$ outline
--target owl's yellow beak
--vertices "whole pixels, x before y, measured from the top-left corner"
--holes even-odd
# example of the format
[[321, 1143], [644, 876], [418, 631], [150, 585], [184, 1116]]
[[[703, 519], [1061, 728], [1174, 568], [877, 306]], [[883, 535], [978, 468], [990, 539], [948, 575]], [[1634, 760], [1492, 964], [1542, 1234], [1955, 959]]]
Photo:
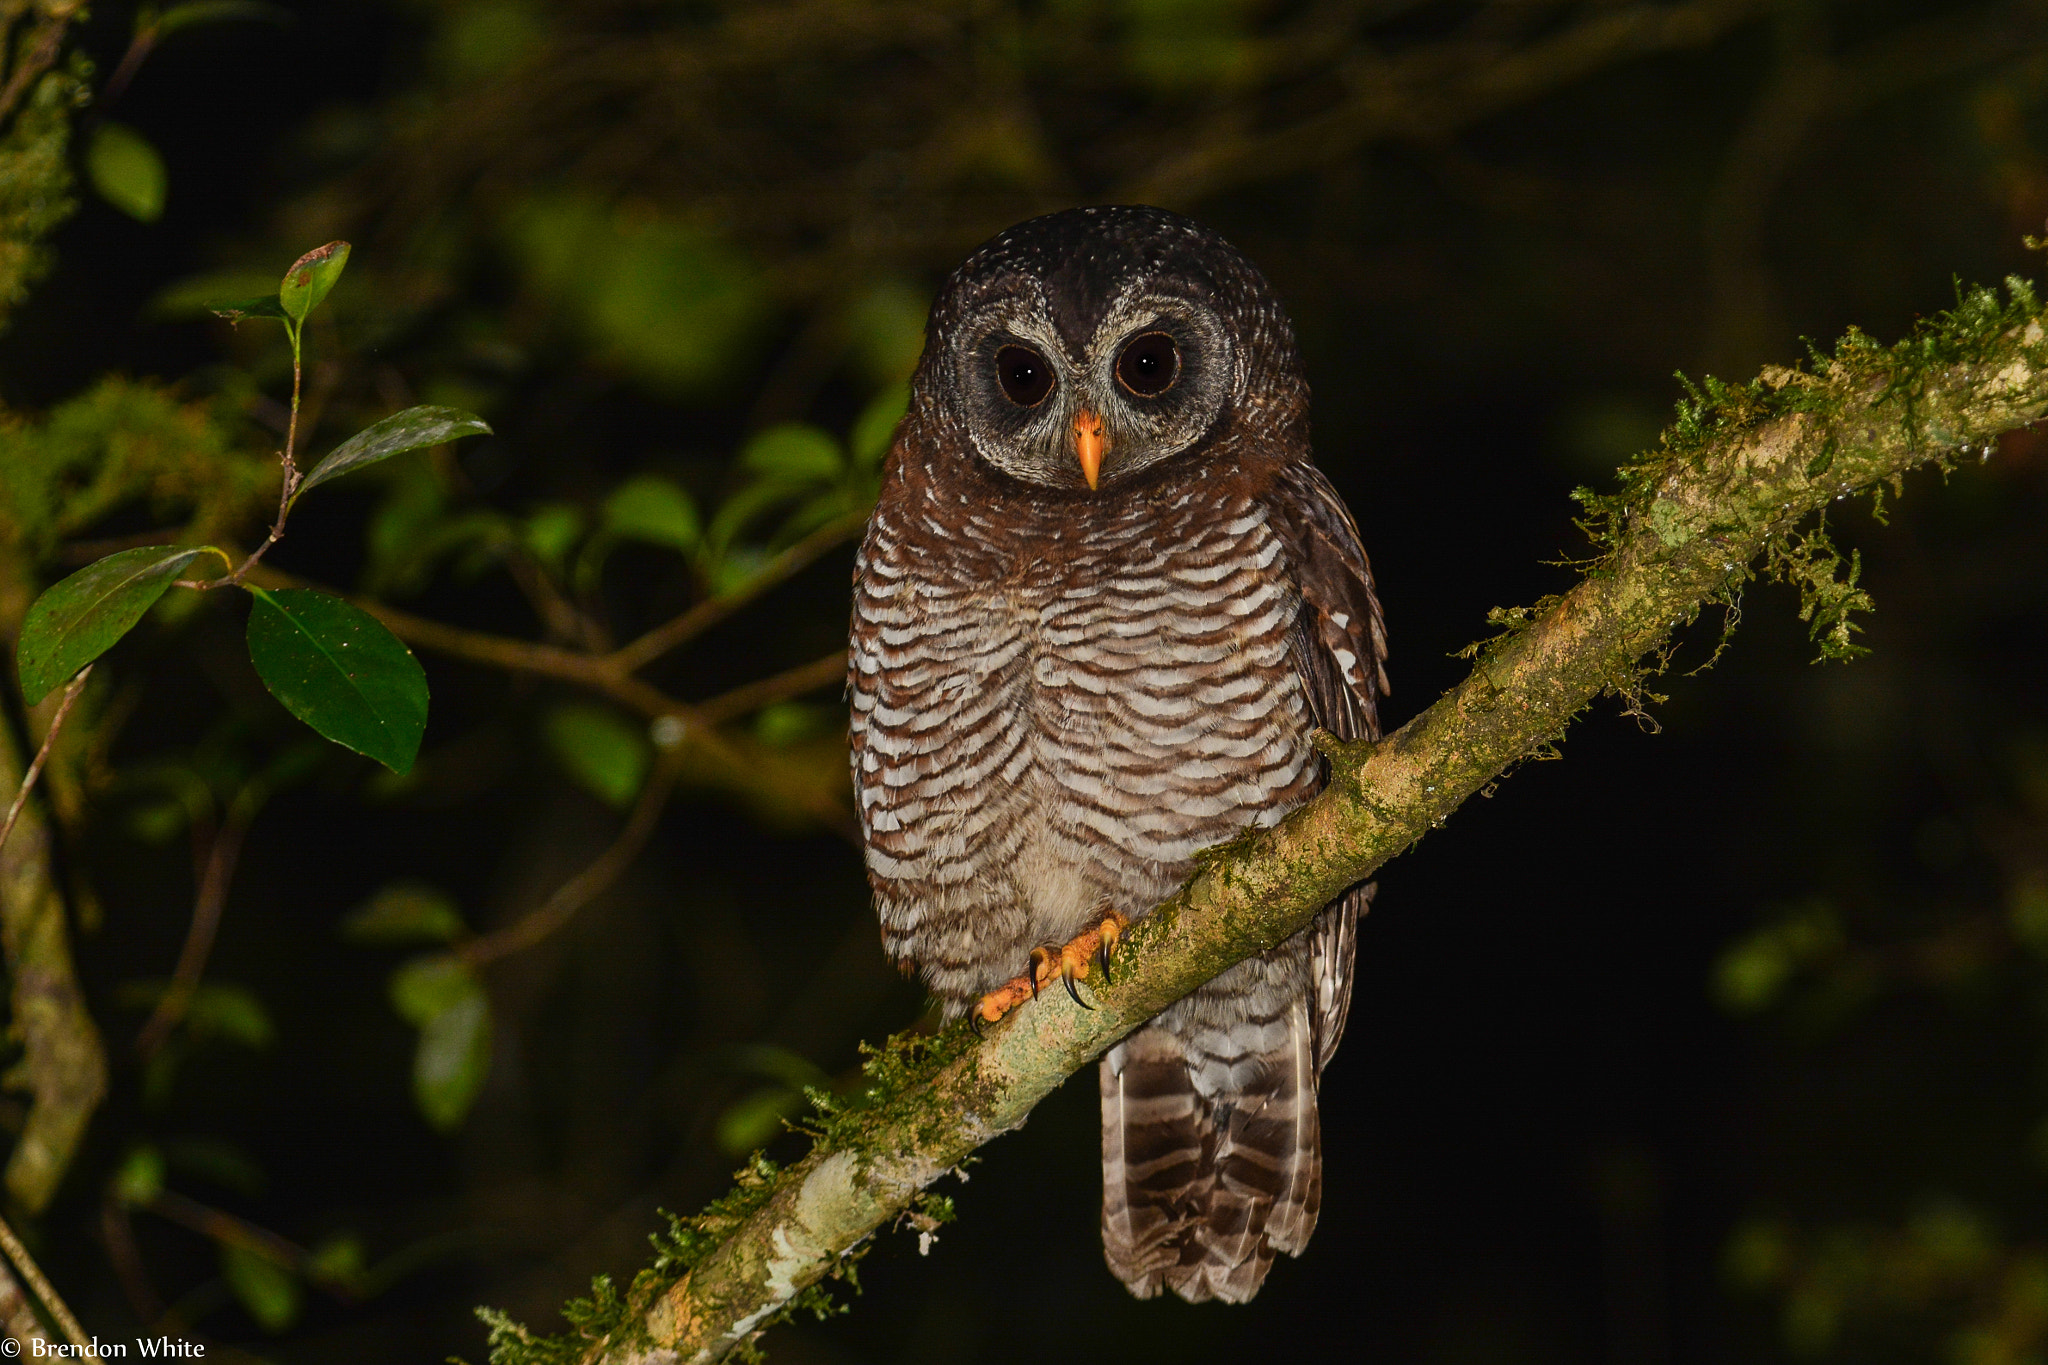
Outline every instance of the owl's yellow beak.
[[1099, 471], [1108, 443], [1100, 416], [1087, 409], [1080, 409], [1074, 419], [1077, 458], [1089, 488], [1094, 491], [1098, 486]]

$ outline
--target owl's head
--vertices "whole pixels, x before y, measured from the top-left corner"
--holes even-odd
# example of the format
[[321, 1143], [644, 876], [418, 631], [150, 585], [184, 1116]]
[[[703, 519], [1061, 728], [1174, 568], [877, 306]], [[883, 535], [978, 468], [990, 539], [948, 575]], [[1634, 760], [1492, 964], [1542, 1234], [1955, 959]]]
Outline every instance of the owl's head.
[[1150, 207], [1099, 207], [1065, 211], [1016, 225], [977, 249], [951, 276], [935, 302], [917, 378], [917, 403], [963, 437], [972, 457], [1033, 486], [1082, 492], [1113, 487], [1169, 459], [1204, 448], [1233, 421], [1297, 421], [1306, 401], [1291, 329], [1272, 289], [1255, 267], [1220, 237], [1186, 218]]

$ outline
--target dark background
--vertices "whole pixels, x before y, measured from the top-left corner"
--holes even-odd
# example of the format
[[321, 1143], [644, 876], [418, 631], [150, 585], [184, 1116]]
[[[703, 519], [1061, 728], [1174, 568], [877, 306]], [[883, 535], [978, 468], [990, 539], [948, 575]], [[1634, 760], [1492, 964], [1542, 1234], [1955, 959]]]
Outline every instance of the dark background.
[[[402, 0], [308, 5], [172, 34], [101, 117], [133, 126], [159, 150], [170, 180], [163, 217], [137, 223], [84, 190], [49, 275], [0, 336], [0, 399], [23, 422], [119, 373], [236, 409], [248, 452], [289, 380], [278, 338], [195, 315], [198, 276], [269, 276], [329, 237], [356, 244], [315, 352], [334, 368], [316, 450], [405, 401], [462, 402], [499, 435], [308, 499], [271, 564], [483, 631], [542, 638], [499, 553], [456, 537], [407, 581], [372, 541], [421, 479], [441, 491], [438, 521], [559, 501], [594, 510], [627, 477], [655, 471], [718, 507], [749, 434], [791, 420], [840, 434], [908, 368], [921, 301], [976, 241], [1032, 212], [1140, 197], [1203, 217], [1263, 265], [1295, 312], [1315, 393], [1316, 451], [1357, 514], [1389, 614], [1396, 724], [1459, 678], [1488, 611], [1560, 589], [1587, 548], [1568, 493], [1654, 441], [1685, 371], [1743, 379], [1856, 325], [1887, 341], [1970, 283], [2039, 270], [2020, 240], [2048, 218], [2048, 7], [2035, 3], [1257, 3], [1253, 0], [718, 4]], [[981, 1157], [927, 1259], [907, 1233], [882, 1237], [846, 1318], [780, 1329], [764, 1343], [778, 1361], [939, 1362], [1038, 1352], [1137, 1362], [1270, 1358], [1453, 1362], [2039, 1359], [2048, 1347], [2048, 971], [2037, 952], [2048, 871], [2048, 449], [2021, 433], [1989, 461], [1830, 517], [1876, 601], [1857, 663], [1818, 665], [1789, 590], [1753, 586], [1728, 651], [1704, 674], [1719, 622], [1698, 623], [1645, 721], [1611, 701], [1380, 876], [1347, 1039], [1322, 1088], [1328, 1188], [1316, 1241], [1246, 1308], [1131, 1302], [1100, 1264], [1094, 1087], [1077, 1080]], [[237, 655], [242, 606], [214, 599], [123, 644], [106, 671], [139, 696], [67, 850], [102, 909], [76, 949], [115, 1067], [114, 1092], [39, 1234], [52, 1277], [102, 1336], [169, 1326], [276, 1362], [481, 1359], [480, 1302], [548, 1331], [593, 1273], [630, 1277], [661, 1207], [689, 1212], [726, 1187], [720, 1120], [783, 1085], [787, 1057], [846, 1080], [858, 1042], [910, 1025], [922, 1003], [880, 960], [855, 849], [801, 814], [690, 787], [626, 878], [548, 942], [491, 968], [492, 1067], [473, 1110], [448, 1133], [427, 1125], [407, 1088], [416, 1034], [384, 997], [401, 952], [345, 943], [336, 924], [393, 881], [435, 885], [480, 929], [514, 919], [607, 845], [622, 817], [575, 783], [541, 737], [572, 691], [423, 652], [435, 707], [416, 779], [400, 785], [329, 749], [254, 822], [208, 974], [253, 992], [274, 1027], [265, 1048], [190, 1037], [169, 1087], [149, 1091], [122, 983], [165, 977], [187, 927], [195, 843], [139, 773], [183, 765], [219, 794], [304, 739]], [[167, 1155], [167, 1187], [309, 1246], [352, 1236], [377, 1272], [350, 1294], [309, 1287], [287, 1326], [258, 1328], [200, 1233], [139, 1208], [132, 1221], [159, 1319], [106, 1255], [103, 1191], [139, 1148]], [[648, 674], [675, 695], [698, 698], [828, 652], [844, 628], [847, 545]], [[582, 603], [622, 639], [688, 605], [710, 571], [656, 546], [617, 548]], [[105, 80], [129, 45], [136, 13], [104, 3], [78, 38]], [[93, 535], [141, 532], [154, 513], [131, 507]]]

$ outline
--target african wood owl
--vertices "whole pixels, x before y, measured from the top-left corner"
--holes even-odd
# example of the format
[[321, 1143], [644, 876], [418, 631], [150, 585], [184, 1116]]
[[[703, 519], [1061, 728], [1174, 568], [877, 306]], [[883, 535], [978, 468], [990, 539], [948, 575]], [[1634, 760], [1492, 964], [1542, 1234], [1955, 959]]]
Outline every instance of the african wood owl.
[[[1259, 270], [1212, 231], [1158, 208], [1106, 207], [1061, 212], [1010, 228], [974, 252], [943, 285], [857, 565], [851, 633], [852, 765], [868, 868], [888, 954], [920, 975], [955, 1018], [1036, 959], [1058, 976], [1059, 944], [1152, 908], [1190, 875], [1196, 851], [1277, 820], [1318, 791], [1325, 776], [1311, 733], [1376, 737], [1386, 644], [1381, 611], [1353, 517], [1310, 457], [1307, 386], [1286, 313]], [[1296, 937], [1227, 971], [1115, 1046], [1099, 1064], [1107, 1263], [1135, 1295], [1247, 1301], [1279, 1252], [1300, 1254], [1316, 1223], [1322, 1187], [1316, 1085], [1345, 1028], [1356, 924], [1370, 888], [1343, 894]]]

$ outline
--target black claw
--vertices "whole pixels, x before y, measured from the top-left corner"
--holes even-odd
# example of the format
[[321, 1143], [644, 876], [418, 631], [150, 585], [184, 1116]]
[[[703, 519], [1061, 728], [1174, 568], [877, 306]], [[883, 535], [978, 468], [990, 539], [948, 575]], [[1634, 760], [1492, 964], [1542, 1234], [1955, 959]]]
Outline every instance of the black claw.
[[1085, 1009], [1092, 1010], [1096, 1008], [1082, 999], [1077, 990], [1072, 976], [1062, 978], [1066, 986], [1067, 991], [1076, 1004]]
[[970, 1029], [977, 1039], [985, 1037], [984, 1028], [984, 1022], [977, 1006], [974, 1012], [970, 1014], [969, 1019]]
[[1105, 941], [1099, 946], [1097, 958], [1102, 974], [1104, 985], [1114, 985], [1113, 978], [1111, 974], [1111, 956], [1109, 944]]

